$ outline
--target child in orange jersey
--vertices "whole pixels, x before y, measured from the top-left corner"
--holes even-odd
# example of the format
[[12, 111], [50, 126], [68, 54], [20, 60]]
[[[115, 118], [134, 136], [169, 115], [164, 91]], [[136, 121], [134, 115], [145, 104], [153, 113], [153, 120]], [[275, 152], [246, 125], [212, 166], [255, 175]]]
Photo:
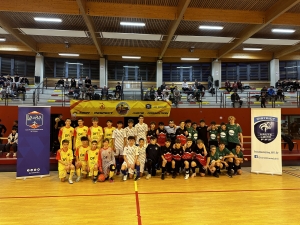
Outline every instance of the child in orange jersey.
[[82, 137], [81, 138], [82, 145], [76, 148], [75, 154], [76, 158], [76, 162], [75, 165], [76, 169], [76, 173], [77, 177], [76, 182], [79, 182], [81, 178], [81, 176], [82, 174], [85, 179], [87, 175], [87, 167], [86, 154], [88, 150], [90, 150], [88, 139], [86, 136]]

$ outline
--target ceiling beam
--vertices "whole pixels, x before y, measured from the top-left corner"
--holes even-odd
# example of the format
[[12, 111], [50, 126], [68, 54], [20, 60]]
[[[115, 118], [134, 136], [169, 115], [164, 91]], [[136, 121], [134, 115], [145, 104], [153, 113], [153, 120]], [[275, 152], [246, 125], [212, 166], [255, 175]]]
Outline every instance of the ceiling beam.
[[297, 51], [300, 50], [300, 43], [297, 44], [292, 46], [287, 47], [284, 49], [280, 51], [274, 53], [274, 58], [278, 59]]
[[77, 3], [80, 10], [80, 12], [88, 28], [90, 35], [91, 36], [94, 43], [97, 49], [98, 53], [101, 56], [99, 57], [103, 57], [103, 53], [102, 53], [100, 40], [101, 39], [97, 38], [95, 31], [95, 27], [93, 22], [91, 18], [91, 17], [86, 14], [85, 5], [86, 1], [84, 0], [76, 0]]
[[16, 27], [11, 23], [2, 15], [0, 15], [0, 26], [5, 30], [12, 35], [19, 41], [29, 48], [34, 52], [38, 53], [37, 49], [37, 45], [36, 41], [29, 36], [28, 36], [21, 34], [19, 30], [15, 29], [12, 28]]
[[243, 30], [237, 36], [231, 43], [224, 45], [219, 51], [219, 53], [217, 59], [220, 59], [245, 41], [259, 31], [269, 24], [274, 20], [294, 6], [300, 2], [300, 0], [279, 0], [270, 8], [265, 12], [264, 21], [264, 23], [259, 25], [250, 25], [248, 26]]
[[192, 0], [180, 0], [178, 4], [177, 13], [177, 19], [171, 22], [168, 33], [167, 38], [162, 44], [162, 48], [161, 52], [159, 56], [159, 59], [162, 59], [177, 29], [183, 17], [185, 12], [189, 5], [191, 1]]

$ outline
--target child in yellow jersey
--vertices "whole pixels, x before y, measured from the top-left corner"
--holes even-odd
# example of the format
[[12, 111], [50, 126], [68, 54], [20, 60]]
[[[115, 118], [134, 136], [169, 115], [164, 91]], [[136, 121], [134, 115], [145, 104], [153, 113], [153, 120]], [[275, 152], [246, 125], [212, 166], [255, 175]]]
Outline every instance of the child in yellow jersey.
[[81, 137], [87, 137], [88, 131], [88, 127], [83, 125], [84, 123], [83, 119], [81, 118], [78, 119], [78, 124], [79, 126], [75, 128], [74, 133], [74, 140], [73, 149], [76, 150], [80, 145], [81, 147]]
[[103, 130], [101, 126], [98, 126], [98, 119], [99, 118], [95, 117], [93, 119], [92, 117], [92, 122], [93, 126], [90, 127], [88, 131], [88, 137], [90, 142], [90, 146], [92, 146], [92, 141], [96, 141], [98, 143], [97, 147], [100, 149], [101, 148], [101, 144], [103, 136]]
[[96, 183], [97, 181], [98, 172], [99, 162], [99, 154], [100, 150], [99, 150], [97, 141], [93, 140], [92, 143], [91, 149], [87, 151], [86, 155], [86, 159], [85, 159], [87, 163], [87, 170], [89, 173], [89, 177], [93, 176], [93, 182]]
[[112, 139], [112, 135], [113, 131], [117, 128], [113, 127], [112, 126], [112, 122], [111, 120], [107, 120], [107, 127], [104, 127], [104, 140], [106, 137], [109, 141], [109, 147], [113, 148], [111, 147], [113, 147]]
[[86, 154], [88, 150], [90, 150], [88, 139], [86, 136], [82, 137], [81, 138], [82, 145], [76, 148], [75, 157], [76, 155], [76, 161], [75, 165], [76, 169], [76, 173], [77, 177], [76, 182], [79, 182], [81, 178], [81, 173], [83, 177], [86, 178], [87, 174], [87, 169]]
[[71, 127], [71, 121], [68, 117], [65, 121], [65, 126], [61, 128], [60, 128], [58, 136], [58, 139], [60, 143], [60, 148], [63, 148], [62, 141], [64, 140], [68, 140], [69, 142], [69, 149], [72, 149], [72, 140], [74, 132], [74, 129], [75, 128]]
[[63, 139], [62, 144], [63, 147], [57, 151], [56, 159], [58, 160], [58, 167], [59, 177], [62, 183], [63, 182], [64, 182], [66, 178], [67, 174], [69, 174], [69, 179], [68, 179], [70, 184], [73, 184], [72, 178], [74, 174], [75, 170], [75, 168], [73, 164], [72, 165], [73, 155], [72, 149], [69, 148], [69, 142], [68, 140], [64, 140]]

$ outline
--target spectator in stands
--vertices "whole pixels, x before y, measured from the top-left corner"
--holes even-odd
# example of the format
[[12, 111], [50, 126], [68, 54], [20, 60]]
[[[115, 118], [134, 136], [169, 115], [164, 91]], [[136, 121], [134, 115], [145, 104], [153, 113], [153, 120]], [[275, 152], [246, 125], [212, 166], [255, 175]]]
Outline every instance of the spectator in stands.
[[165, 99], [166, 97], [167, 95], [169, 100], [169, 97], [170, 91], [169, 86], [166, 86], [165, 89], [161, 90], [163, 91], [163, 95]]
[[91, 85], [91, 79], [87, 76], [85, 80], [85, 84], [88, 89]]
[[160, 87], [161, 90], [164, 90], [166, 87], [166, 85], [164, 81]]
[[158, 87], [157, 91], [156, 92], [156, 99], [158, 100], [162, 100], [163, 98], [163, 93], [161, 89], [161, 87]]
[[169, 88], [171, 92], [172, 94], [173, 92], [175, 88], [175, 87], [174, 83], [172, 83]]
[[[0, 121], [0, 137], [4, 137], [5, 133], [6, 133], [7, 129], [4, 124], [1, 123], [1, 118]], [[0, 139], [0, 144], [2, 144], [2, 139]]]
[[287, 81], [285, 80], [283, 80], [281, 84], [284, 92], [286, 92], [288, 89]]
[[118, 82], [115, 88], [115, 98], [119, 99], [121, 95], [122, 91], [122, 87], [120, 83], [121, 82]]
[[173, 92], [174, 96], [174, 98], [178, 100], [179, 101], [181, 101], [181, 94], [176, 85], [175, 88]]
[[81, 87], [83, 86], [83, 81], [81, 76], [80, 79], [78, 81], [78, 86]]
[[17, 96], [18, 89], [17, 86], [15, 82], [13, 82], [11, 86], [11, 92], [14, 97]]
[[275, 84], [275, 88], [282, 87], [282, 84], [280, 80], [278, 80]]
[[76, 81], [74, 77], [71, 79], [71, 89], [77, 88], [76, 87]]
[[266, 104], [265, 106], [266, 100], [266, 93], [264, 92], [263, 91], [260, 97], [261, 99], [261, 108], [266, 108]]
[[15, 128], [18, 133], [18, 120], [14, 120], [13, 123], [12, 129], [14, 129]]
[[104, 86], [101, 91], [101, 100], [106, 100], [108, 97], [108, 87], [106, 86]]
[[212, 88], [213, 84], [213, 78], [210, 74], [208, 77], [208, 89]]
[[233, 108], [235, 108], [235, 103], [238, 102], [239, 104], [240, 109], [242, 106], [243, 101], [241, 100], [239, 95], [238, 95], [236, 91], [231, 95], [231, 100]]
[[278, 87], [276, 95], [276, 101], [278, 99], [284, 101], [285, 101], [284, 97], [285, 98], [283, 91], [281, 87]]
[[81, 91], [82, 99], [86, 99], [87, 87], [86, 88], [85, 84], [81, 87]]
[[65, 89], [69, 89], [70, 87], [70, 80], [69, 82], [68, 78], [66, 78], [65, 85]]
[[0, 79], [0, 86], [4, 86], [5, 82], [6, 82], [6, 78], [1, 74]]
[[297, 78], [296, 81], [294, 83], [294, 88], [296, 92], [298, 90], [300, 86], [299, 81]]
[[232, 85], [232, 90], [235, 92], [237, 92], [238, 86], [236, 81], [234, 81], [234, 83]]
[[199, 94], [199, 98], [201, 93], [202, 98], [205, 94], [205, 86], [203, 85], [199, 82], [197, 88], [197, 93]]
[[4, 85], [1, 91], [1, 100], [5, 99], [6, 97], [6, 91], [7, 87], [5, 86]]
[[292, 122], [290, 125], [290, 130], [289, 128], [290, 132], [290, 133], [293, 137], [294, 138], [298, 136], [299, 128], [299, 126], [296, 122], [297, 121]]
[[243, 90], [243, 86], [241, 81], [239, 79], [237, 82], [237, 86], [240, 91], [241, 89], [241, 93]]
[[261, 90], [261, 96], [263, 92], [267, 93], [268, 90], [266, 86], [264, 86]]
[[80, 95], [80, 89], [78, 85], [77, 84], [73, 92], [74, 94], [73, 95], [74, 99], [79, 99]]
[[23, 96], [23, 100], [25, 100], [26, 93], [26, 89], [24, 85], [25, 84], [19, 84], [18, 88], [17, 89], [17, 97], [19, 97], [20, 92]]
[[15, 83], [19, 83], [19, 80], [20, 78], [18, 74], [15, 74], [14, 77], [14, 81]]
[[[5, 147], [7, 152], [8, 152], [6, 156], [7, 157], [9, 157], [11, 153], [13, 153], [13, 157], [16, 157], [17, 148], [18, 144], [18, 135], [17, 131], [13, 126], [12, 132], [8, 137], [8, 141]], [[9, 150], [12, 148], [12, 151]]]
[[193, 87], [194, 89], [198, 89], [197, 88], [199, 84], [200, 83], [196, 80], [198, 79], [195, 79]]
[[63, 87], [64, 86], [64, 82], [65, 82], [63, 78], [60, 78], [56, 84], [57, 87], [61, 87], [62, 86]]
[[186, 81], [186, 79], [184, 79], [184, 82], [182, 84], [182, 91], [184, 92], [188, 91], [189, 87]]
[[228, 91], [226, 92], [231, 92], [232, 90], [232, 88], [229, 80], [226, 80], [225, 85], [225, 89]]
[[94, 89], [91, 85], [87, 90], [87, 94], [86, 94], [89, 98], [89, 100], [92, 100], [94, 95]]
[[13, 78], [9, 75], [7, 75], [6, 81], [12, 83], [13, 82]]
[[273, 90], [273, 86], [270, 86], [267, 92], [267, 95], [270, 100], [273, 100], [271, 99], [275, 100], [276, 94], [274, 88]]
[[150, 100], [154, 101], [155, 99], [155, 90], [153, 86], [152, 86], [149, 91], [150, 99]]
[[20, 81], [20, 83], [29, 85], [29, 81], [27, 77], [22, 77]]

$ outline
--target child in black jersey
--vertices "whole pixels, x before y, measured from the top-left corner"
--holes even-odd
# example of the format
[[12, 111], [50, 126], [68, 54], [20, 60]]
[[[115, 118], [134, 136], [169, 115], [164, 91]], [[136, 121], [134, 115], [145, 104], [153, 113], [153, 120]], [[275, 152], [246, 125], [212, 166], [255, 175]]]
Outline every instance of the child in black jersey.
[[183, 152], [184, 152], [182, 147], [181, 145], [181, 141], [177, 139], [175, 142], [175, 148], [173, 148], [172, 152], [172, 156], [173, 160], [172, 161], [172, 165], [173, 173], [172, 178], [176, 178], [177, 174], [179, 173], [179, 169], [181, 165]]
[[184, 163], [185, 171], [185, 179], [188, 179], [189, 177], [190, 170], [193, 157], [194, 152], [193, 151], [193, 142], [191, 138], [188, 138], [187, 141], [186, 145], [182, 148], [184, 148], [184, 151], [182, 157]]
[[164, 146], [161, 147], [161, 151], [162, 165], [162, 170], [161, 179], [164, 180], [165, 178], [165, 174], [167, 170], [167, 174], [171, 173], [172, 163], [172, 152], [171, 139], [167, 139]]

